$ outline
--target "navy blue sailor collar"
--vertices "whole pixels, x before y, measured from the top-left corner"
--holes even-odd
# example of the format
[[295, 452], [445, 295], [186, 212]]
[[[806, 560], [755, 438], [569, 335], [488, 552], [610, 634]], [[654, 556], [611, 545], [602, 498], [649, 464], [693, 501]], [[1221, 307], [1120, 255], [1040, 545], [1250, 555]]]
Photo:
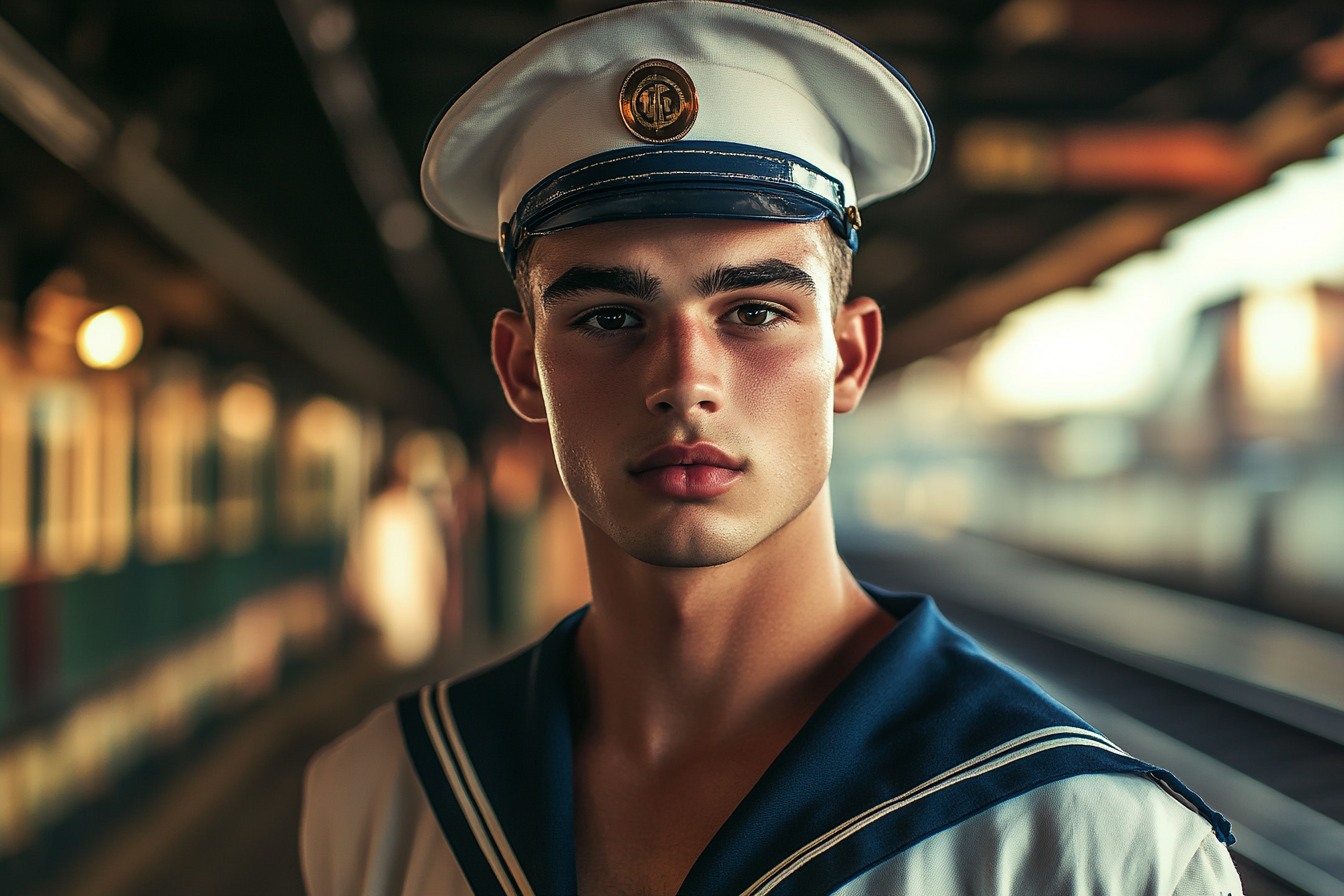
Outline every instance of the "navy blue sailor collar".
[[[1080, 774], [1114, 772], [1149, 775], [1201, 812], [1224, 842], [1231, 842], [1227, 822], [1169, 774], [1124, 753], [1025, 678], [989, 658], [972, 640], [948, 623], [927, 596], [894, 594], [865, 585], [869, 595], [900, 622], [823, 702], [719, 830], [689, 872], [679, 892], [785, 896], [827, 893], [920, 841], [1001, 802], [1050, 782]], [[461, 868], [477, 896], [558, 896], [577, 893], [573, 817], [571, 735], [568, 679], [575, 637], [586, 607], [563, 619], [543, 640], [504, 662], [461, 680], [431, 685], [398, 701], [398, 712], [404, 739], [421, 785]]]

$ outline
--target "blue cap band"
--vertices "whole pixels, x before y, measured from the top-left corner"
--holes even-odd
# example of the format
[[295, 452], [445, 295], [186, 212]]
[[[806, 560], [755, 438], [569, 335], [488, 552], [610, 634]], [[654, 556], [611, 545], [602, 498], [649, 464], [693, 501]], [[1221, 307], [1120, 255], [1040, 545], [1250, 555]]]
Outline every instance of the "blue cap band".
[[852, 249], [857, 248], [858, 212], [847, 204], [842, 184], [809, 163], [791, 155], [740, 144], [705, 141], [683, 141], [675, 144], [626, 147], [585, 159], [551, 175], [525, 194], [513, 218], [501, 229], [500, 248], [509, 271], [513, 272], [519, 247], [531, 237], [586, 224], [649, 218], [718, 218], [796, 222], [827, 220]]

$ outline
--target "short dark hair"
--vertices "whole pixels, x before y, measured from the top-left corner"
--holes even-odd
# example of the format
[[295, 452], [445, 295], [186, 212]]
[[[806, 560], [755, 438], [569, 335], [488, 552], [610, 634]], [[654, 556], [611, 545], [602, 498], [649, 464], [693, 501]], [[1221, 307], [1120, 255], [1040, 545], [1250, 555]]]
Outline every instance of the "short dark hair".
[[826, 243], [826, 253], [831, 276], [831, 294], [832, 316], [838, 313], [841, 305], [849, 301], [852, 284], [853, 260], [853, 251], [846, 240], [841, 237], [833, 230], [828, 227], [827, 230], [831, 237]]
[[[828, 227], [827, 231], [831, 237], [826, 243], [826, 258], [830, 271], [830, 288], [832, 315], [837, 314], [841, 305], [848, 300], [852, 282], [853, 252], [846, 241]], [[523, 311], [529, 322], [533, 322], [533, 299], [531, 287], [531, 257], [535, 239], [525, 241], [516, 254], [513, 282]]]

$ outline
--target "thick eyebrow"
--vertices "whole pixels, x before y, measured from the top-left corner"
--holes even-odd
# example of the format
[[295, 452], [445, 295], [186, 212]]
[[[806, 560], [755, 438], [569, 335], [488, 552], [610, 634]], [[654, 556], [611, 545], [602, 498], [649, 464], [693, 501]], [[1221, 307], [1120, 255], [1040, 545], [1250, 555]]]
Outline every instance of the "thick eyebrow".
[[583, 265], [578, 265], [569, 269], [546, 288], [541, 295], [542, 304], [550, 306], [580, 294], [599, 291], [628, 296], [646, 302], [653, 302], [661, 290], [661, 281], [647, 270], [624, 267], [599, 268]]
[[779, 259], [769, 259], [764, 261], [742, 266], [721, 266], [697, 278], [696, 289], [703, 296], [770, 285], [783, 285], [816, 294], [816, 285], [812, 277], [800, 268]]

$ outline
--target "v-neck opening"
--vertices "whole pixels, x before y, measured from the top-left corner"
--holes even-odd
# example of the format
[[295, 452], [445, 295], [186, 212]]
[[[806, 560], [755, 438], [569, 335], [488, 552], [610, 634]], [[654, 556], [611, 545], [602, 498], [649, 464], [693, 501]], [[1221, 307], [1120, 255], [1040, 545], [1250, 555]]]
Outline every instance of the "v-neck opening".
[[[686, 880], [690, 880], [704, 857], [717, 843], [723, 830], [768, 778], [780, 760], [808, 729], [834, 696], [859, 674], [872, 657], [900, 630], [906, 617], [922, 608], [925, 602], [932, 606], [931, 599], [923, 595], [887, 593], [879, 594], [870, 586], [860, 583], [865, 593], [874, 604], [894, 619], [894, 625], [878, 640], [821, 701], [801, 727], [773, 759], [710, 839], [678, 886], [677, 892], [682, 893]], [[571, 813], [577, 799], [573, 795], [575, 743], [573, 739], [577, 730], [574, 721], [574, 707], [572, 686], [583, 679], [577, 651], [577, 635], [583, 616], [565, 633], [568, 639], [564, 646], [569, 662], [563, 687], [568, 733], [571, 804]], [[890, 598], [909, 600], [909, 604], [899, 616]], [[577, 833], [577, 819], [571, 815], [570, 830]], [[574, 845], [574, 864], [577, 872], [577, 841]]]
[[[1155, 768], [1125, 755], [1024, 677], [995, 661], [943, 618], [930, 598], [863, 588], [897, 622], [826, 696], [744, 796], [693, 863], [678, 892], [748, 894], [762, 887], [774, 896], [808, 896], [828, 892], [918, 842], [1007, 799], [1063, 777], [1100, 772], [1151, 773]], [[569, 685], [584, 607], [562, 621], [536, 645], [482, 672], [439, 687], [441, 710], [430, 705], [427, 689], [398, 703], [403, 732], [418, 777], [460, 865], [477, 893], [578, 894], [574, 783], [574, 698]], [[441, 743], [445, 735], [461, 739], [450, 757]], [[508, 875], [525, 877], [526, 887], [509, 888]], [[449, 787], [457, 774], [475, 788]], [[1214, 825], [1225, 821], [1198, 803]]]

